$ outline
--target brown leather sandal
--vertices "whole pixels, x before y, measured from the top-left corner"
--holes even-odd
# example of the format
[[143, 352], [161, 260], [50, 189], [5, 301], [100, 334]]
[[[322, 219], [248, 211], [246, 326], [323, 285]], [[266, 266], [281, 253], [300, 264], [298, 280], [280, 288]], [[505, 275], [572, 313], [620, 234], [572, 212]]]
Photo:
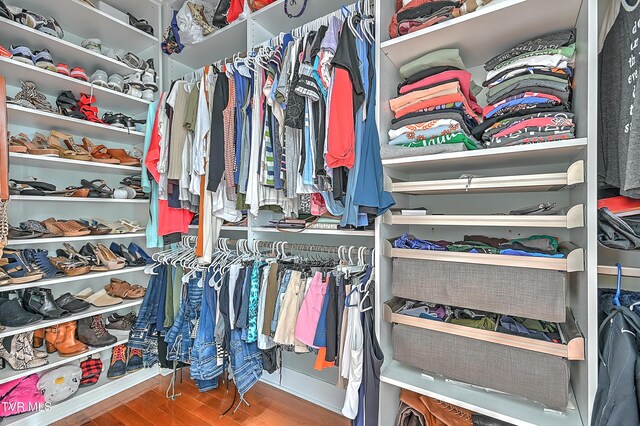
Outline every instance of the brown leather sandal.
[[91, 161], [92, 159], [91, 155], [82, 147], [73, 143], [72, 136], [60, 132], [55, 130], [52, 130], [49, 136], [48, 141], [49, 146], [58, 150], [60, 157], [76, 160], [87, 161]]
[[79, 229], [73, 225], [69, 225], [64, 221], [58, 221], [53, 218], [49, 218], [42, 222], [49, 231], [53, 233], [57, 233], [61, 232], [66, 237], [73, 237], [89, 235], [91, 231], [85, 227]]
[[10, 139], [10, 143], [14, 145], [18, 145], [24, 147], [27, 152], [32, 155], [57, 156], [59, 155], [57, 149], [48, 148], [47, 145], [43, 146], [37, 138], [38, 134], [37, 133], [32, 142], [25, 133], [21, 133], [17, 136], [12, 136]]
[[121, 280], [115, 281], [112, 280], [110, 284], [104, 287], [108, 294], [113, 297], [118, 297], [124, 299], [137, 299], [143, 297], [147, 289], [139, 285], [131, 285], [130, 283]]
[[108, 149], [107, 151], [110, 156], [119, 160], [121, 165], [132, 166], [141, 166], [140, 160], [129, 155], [127, 153], [124, 149]]
[[91, 271], [91, 266], [90, 266], [83, 262], [71, 260], [63, 257], [51, 257], [50, 260], [53, 265], [58, 269], [65, 273], [65, 275], [72, 276], [77, 276], [86, 274]]
[[101, 163], [114, 164], [119, 164], [120, 160], [111, 156], [108, 152], [108, 148], [104, 145], [96, 145], [87, 138], [86, 137], [82, 139], [84, 148], [90, 153], [92, 157], [92, 161]]

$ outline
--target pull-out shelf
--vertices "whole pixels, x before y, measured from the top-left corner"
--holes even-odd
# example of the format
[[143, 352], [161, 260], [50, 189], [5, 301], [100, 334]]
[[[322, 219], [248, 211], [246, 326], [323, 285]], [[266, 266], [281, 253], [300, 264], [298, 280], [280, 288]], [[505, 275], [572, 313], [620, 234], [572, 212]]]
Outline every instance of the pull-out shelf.
[[558, 324], [560, 331], [566, 343], [557, 343], [544, 341], [531, 338], [508, 334], [495, 331], [485, 330], [427, 319], [400, 314], [396, 312], [404, 303], [406, 299], [395, 297], [384, 304], [384, 317], [385, 321], [396, 324], [400, 324], [467, 338], [546, 354], [561, 357], [570, 360], [584, 360], [584, 339], [577, 326], [571, 311], [567, 307], [566, 322]]
[[572, 229], [584, 226], [584, 206], [581, 204], [573, 207], [564, 215], [451, 215], [437, 215], [413, 216], [393, 215], [389, 212], [385, 213], [383, 220], [385, 224], [394, 225], [420, 225], [467, 226], [515, 227], [548, 228], [561, 228]]
[[584, 270], [584, 249], [575, 247], [571, 244], [561, 244], [561, 250], [566, 254], [566, 258], [551, 258], [528, 256], [521, 256], [445, 251], [425, 250], [394, 248], [389, 241], [384, 241], [383, 252], [385, 257], [449, 262], [513, 267], [550, 270], [569, 272], [576, 272]]
[[569, 166], [566, 172], [557, 173], [535, 174], [507, 176], [462, 178], [441, 180], [401, 182], [392, 182], [388, 176], [385, 181], [385, 187], [392, 192], [416, 195], [428, 195], [468, 193], [496, 193], [519, 192], [541, 192], [554, 191], [584, 183], [584, 162], [580, 159]]

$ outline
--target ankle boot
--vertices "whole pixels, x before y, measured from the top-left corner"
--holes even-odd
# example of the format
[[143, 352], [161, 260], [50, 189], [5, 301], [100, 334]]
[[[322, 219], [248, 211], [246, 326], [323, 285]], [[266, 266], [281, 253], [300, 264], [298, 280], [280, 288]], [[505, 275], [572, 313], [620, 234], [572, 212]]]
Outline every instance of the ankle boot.
[[44, 342], [45, 334], [45, 329], [39, 329], [34, 331], [33, 343], [33, 347], [35, 348], [39, 348], [43, 346]]
[[48, 364], [48, 360], [45, 358], [40, 358], [35, 356], [27, 333], [20, 333], [15, 335], [6, 337], [2, 340], [2, 344], [0, 347], [0, 356], [2, 359], [2, 368], [5, 368], [5, 360], [15, 370], [24, 370], [41, 366]]
[[111, 345], [117, 341], [116, 337], [108, 333], [103, 320], [102, 315], [97, 315], [90, 318], [83, 318], [78, 321], [78, 339], [89, 346], [100, 347]]
[[56, 304], [50, 289], [41, 289], [33, 288], [24, 290], [23, 297], [23, 304], [26, 310], [35, 313], [42, 315], [46, 319], [57, 319], [71, 314], [67, 310], [62, 309]]
[[47, 352], [51, 353], [57, 350], [61, 357], [65, 357], [74, 356], [88, 351], [88, 347], [84, 344], [76, 340], [76, 322], [72, 321], [55, 326], [47, 328], [45, 336]]

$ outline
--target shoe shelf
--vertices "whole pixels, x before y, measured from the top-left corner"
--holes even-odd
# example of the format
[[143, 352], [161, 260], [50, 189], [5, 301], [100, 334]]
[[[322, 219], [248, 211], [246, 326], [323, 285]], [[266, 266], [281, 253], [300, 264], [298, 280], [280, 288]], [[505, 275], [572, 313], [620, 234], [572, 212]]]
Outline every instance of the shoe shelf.
[[76, 97], [80, 93], [90, 93], [92, 89], [98, 103], [102, 110], [106, 107], [110, 110], [121, 112], [128, 115], [137, 115], [147, 111], [150, 102], [130, 95], [99, 86], [77, 79], [8, 58], [0, 57], [0, 75], [4, 75], [8, 82], [20, 87], [20, 80], [34, 81], [38, 90], [44, 93], [56, 96], [63, 90], [71, 90]]
[[546, 409], [541, 405], [523, 399], [500, 393], [489, 391], [466, 384], [424, 374], [419, 370], [402, 364], [394, 360], [389, 363], [383, 370], [380, 378], [382, 382], [428, 396], [508, 423], [520, 426], [534, 426], [538, 425], [553, 426], [583, 426], [573, 392], [570, 396], [570, 409], [563, 413]]
[[399, 258], [459, 263], [501, 266], [571, 272], [584, 271], [584, 250], [581, 248], [574, 248], [567, 253], [565, 258], [551, 258], [527, 256], [514, 256], [498, 254], [489, 254], [443, 251], [409, 249], [393, 248], [389, 241], [384, 241], [383, 246], [383, 255], [390, 258]]
[[566, 215], [501, 215], [497, 214], [491, 215], [440, 215], [436, 214], [421, 216], [411, 216], [393, 215], [389, 212], [385, 213], [383, 220], [385, 224], [392, 225], [427, 225], [470, 226], [511, 227], [550, 228], [563, 228], [570, 229], [584, 227], [584, 206], [580, 204], [569, 209]]
[[42, 287], [62, 284], [74, 282], [107, 277], [129, 273], [140, 272], [144, 271], [145, 266], [133, 267], [101, 272], [95, 272], [87, 274], [74, 276], [64, 276], [59, 278], [39, 280], [28, 283], [18, 284], [12, 284], [0, 286], [0, 291], [21, 290], [27, 288]]
[[305, 234], [320, 235], [343, 236], [375, 237], [375, 230], [352, 230], [330, 229], [305, 229], [301, 230], [293, 229], [285, 231], [282, 231], [275, 228], [267, 227], [259, 227], [250, 229], [254, 232], [274, 233], [291, 234]]
[[565, 172], [555, 173], [486, 177], [475, 177], [470, 180], [466, 178], [427, 181], [393, 182], [389, 177], [385, 177], [385, 187], [392, 192], [416, 195], [429, 195], [475, 193], [539, 192], [557, 191], [584, 183], [584, 161], [580, 160], [570, 165]]
[[[89, 351], [70, 357], [61, 357], [58, 352], [48, 354], [49, 363], [46, 365], [25, 370], [15, 371], [7, 364], [4, 370], [0, 370], [0, 385], [13, 380], [28, 376], [32, 374], [43, 372], [78, 360], [82, 360], [89, 356], [108, 350], [118, 345], [127, 343], [129, 339], [129, 331], [108, 330], [110, 334], [114, 335], [118, 339], [116, 343], [102, 347], [89, 347]], [[38, 350], [45, 350], [44, 346]]]
[[113, 234], [101, 235], [90, 235], [75, 237], [63, 237], [43, 238], [25, 239], [9, 240], [8, 246], [12, 247], [26, 245], [39, 245], [43, 244], [56, 243], [60, 244], [64, 243], [84, 241], [110, 240], [143, 238], [147, 235], [143, 232], [138, 233]]
[[[560, 8], [556, 0], [506, 0], [483, 8], [472, 13], [381, 43], [381, 50], [398, 68], [425, 53], [425, 46], [434, 51], [445, 48], [459, 48], [461, 57], [467, 67], [482, 65], [488, 59], [507, 50], [524, 41], [532, 39], [544, 34], [575, 27], [582, 0], [564, 0]], [[508, 25], [512, 20], [517, 15], [519, 26]]]
[[70, 171], [90, 171], [96, 173], [109, 173], [125, 175], [129, 175], [140, 174], [141, 167], [126, 166], [115, 164], [110, 164], [88, 161], [71, 160], [63, 158], [12, 152], [10, 155], [11, 164], [17, 166], [26, 166], [37, 167], [41, 169], [50, 169]]
[[85, 120], [81, 120], [58, 114], [35, 109], [26, 108], [13, 104], [7, 104], [7, 112], [10, 124], [26, 127], [48, 130], [54, 129], [62, 132], [85, 137], [90, 139], [109, 140], [117, 141], [124, 144], [130, 144], [143, 143], [143, 139], [145, 135], [143, 132], [133, 131], [104, 124], [96, 123]]
[[534, 166], [542, 164], [563, 164], [572, 162], [587, 146], [587, 138], [577, 138], [564, 141], [558, 141], [536, 144], [531, 144], [508, 147], [484, 149], [468, 151], [387, 159], [382, 160], [383, 166], [396, 171], [406, 173], [434, 173], [459, 170], [484, 170], [503, 167], [506, 163], [511, 167], [517, 167]]
[[[0, 17], [0, 40], [7, 44], [24, 45], [37, 50], [48, 48], [55, 62], [67, 64], [70, 68], [79, 67], [83, 68], [89, 76], [97, 69], [102, 69], [109, 74], [118, 73], [124, 76], [135, 71], [131, 68], [119, 61], [83, 48], [78, 45], [6, 19]], [[61, 9], [53, 15], [58, 16], [69, 11]], [[37, 4], [54, 3], [58, 2], [38, 2]]]
[[143, 298], [133, 300], [127, 300], [120, 304], [106, 307], [97, 307], [93, 306], [84, 312], [52, 320], [45, 320], [29, 325], [21, 327], [7, 327], [4, 331], [0, 332], [0, 338], [2, 338], [20, 333], [24, 333], [44, 328], [71, 321], [76, 321], [80, 319], [102, 314], [114, 312], [138, 306], [142, 304]]
[[98, 9], [94, 8], [79, 0], [60, 0], [44, 2], [40, 0], [21, 0], [20, 6], [47, 16], [54, 16], [64, 31], [85, 38], [99, 38], [106, 47], [116, 48], [120, 47], [136, 53], [140, 52], [148, 48], [159, 44], [158, 38], [150, 35]]
[[107, 198], [69, 197], [47, 196], [27, 196], [15, 195], [10, 197], [12, 201], [22, 201], [67, 202], [72, 202], [76, 203], [78, 202], [101, 203], [105, 202], [112, 203], [123, 203], [144, 204], [148, 204], [149, 200], [147, 199], [119, 199]]
[[72, 397], [58, 404], [52, 406], [51, 410], [46, 410], [26, 413], [5, 419], [2, 425], [23, 426], [43, 425], [55, 422], [107, 399], [117, 395], [130, 388], [154, 377], [158, 374], [158, 367], [147, 368], [128, 374], [124, 377], [112, 380], [107, 378], [107, 373], [108, 365], [103, 359], [104, 369], [97, 383], [92, 386], [79, 388], [78, 392]]

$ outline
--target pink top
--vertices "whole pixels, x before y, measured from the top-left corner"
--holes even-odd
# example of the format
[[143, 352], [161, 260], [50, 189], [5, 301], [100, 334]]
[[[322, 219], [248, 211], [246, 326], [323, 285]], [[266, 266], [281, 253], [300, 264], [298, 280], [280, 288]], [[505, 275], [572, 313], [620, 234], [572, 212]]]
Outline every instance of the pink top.
[[482, 108], [477, 104], [477, 100], [470, 89], [471, 81], [471, 74], [465, 70], [448, 70], [425, 78], [417, 82], [403, 86], [400, 90], [401, 95], [419, 88], [439, 83], [450, 80], [457, 79], [460, 85], [460, 89], [464, 96], [467, 98], [472, 109], [478, 113], [482, 113]]

